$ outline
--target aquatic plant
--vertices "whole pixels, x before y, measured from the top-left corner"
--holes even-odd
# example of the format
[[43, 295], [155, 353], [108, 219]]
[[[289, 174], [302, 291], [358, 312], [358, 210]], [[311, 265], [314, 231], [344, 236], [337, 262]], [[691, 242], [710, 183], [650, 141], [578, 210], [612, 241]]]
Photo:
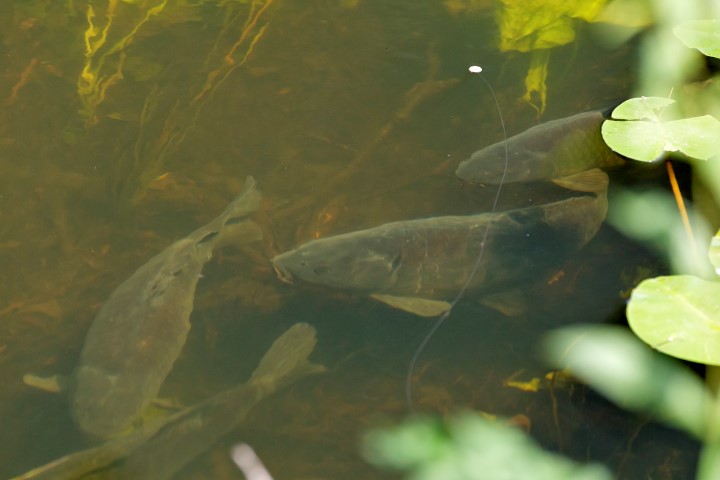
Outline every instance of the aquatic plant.
[[[558, 368], [564, 368], [623, 408], [649, 414], [693, 436], [703, 444], [696, 479], [702, 480], [720, 479], [720, 368], [720, 326], [720, 231], [709, 242], [706, 258], [694, 253], [690, 268], [694, 274], [671, 275], [644, 280], [633, 290], [626, 313], [635, 337], [626, 328], [605, 326], [573, 326], [553, 332], [543, 342], [546, 358]], [[720, 9], [720, 2], [676, 2], [657, 0], [651, 3], [660, 26], [648, 35], [644, 45], [639, 93], [647, 95], [631, 99], [619, 106], [603, 127], [603, 136], [610, 147], [628, 157], [645, 162], [663, 160], [671, 153], [692, 162], [697, 172], [694, 181], [703, 180], [711, 200], [710, 210], [718, 211], [720, 195], [720, 144], [718, 76], [696, 88], [685, 85], [676, 99], [654, 96], [682, 85], [699, 71], [698, 51], [692, 52], [678, 41], [709, 56], [720, 58], [720, 21], [687, 19], [702, 17], [703, 7]], [[477, 416], [464, 415], [444, 423], [413, 419], [399, 428], [371, 433], [366, 439], [366, 458], [374, 464], [409, 472], [412, 479], [438, 478], [473, 479], [478, 471], [485, 477], [522, 478], [545, 478], [536, 473], [552, 471], [552, 478], [565, 478], [561, 463], [521, 437], [521, 432], [505, 432], [510, 426], [488, 423]], [[658, 237], [648, 230], [667, 236], [664, 210], [657, 201], [647, 201], [651, 208], [642, 212], [652, 226], [644, 232], [646, 239]], [[704, 380], [666, 355], [709, 365]], [[574, 478], [590, 475], [609, 475], [605, 470], [587, 470], [577, 466]], [[496, 463], [486, 461], [491, 453], [501, 459], [504, 451], [512, 451], [512, 460]], [[684, 249], [695, 250], [697, 241], [689, 236]], [[691, 233], [690, 221], [685, 219], [686, 232]], [[679, 108], [675, 113], [667, 109], [672, 105]]]
[[[87, 20], [88, 28], [84, 33], [85, 51], [85, 58], [83, 68], [78, 79], [78, 94], [84, 107], [80, 113], [92, 123], [97, 121], [96, 112], [99, 105], [105, 100], [108, 88], [123, 79], [123, 70], [127, 56], [126, 49], [138, 34], [139, 30], [149, 21], [164, 10], [167, 4], [167, 0], [163, 0], [158, 4], [150, 6], [145, 2], [119, 2], [115, 0], [109, 0], [106, 5], [94, 7], [92, 3], [88, 3], [85, 15]], [[113, 27], [114, 22], [119, 13], [118, 8], [133, 9], [139, 18], [129, 22], [130, 26], [124, 33], [121, 27]], [[119, 40], [107, 42], [114, 36], [119, 36]], [[118, 30], [122, 32], [117, 35], [112, 34]], [[96, 10], [103, 10], [98, 14]]]
[[605, 141], [612, 149], [628, 157], [639, 161], [652, 162], [657, 160], [667, 153], [679, 152], [695, 159], [705, 160], [718, 155], [718, 138], [720, 138], [720, 122], [713, 115], [706, 115], [667, 121], [661, 121], [661, 113], [676, 101], [672, 99], [660, 97], [640, 97], [625, 101], [612, 111], [612, 120], [605, 121], [602, 126], [602, 134]]
[[[720, 259], [720, 231], [709, 242], [706, 261], [697, 253], [689, 264], [695, 275], [681, 274], [646, 279], [633, 290], [627, 308], [628, 324], [643, 344], [622, 329], [607, 327], [571, 327], [552, 333], [544, 342], [548, 357], [559, 367], [568, 368], [581, 379], [623, 407], [652, 414], [689, 433], [703, 443], [697, 477], [702, 480], [716, 479], [720, 474], [720, 386], [719, 380], [720, 350]], [[720, 122], [713, 116], [719, 113], [716, 93], [713, 89], [701, 90], [701, 95], [684, 93], [693, 90], [683, 88], [677, 101], [687, 111], [704, 104], [704, 115], [663, 121], [660, 116], [675, 100], [659, 97], [643, 97], [631, 99], [620, 105], [602, 128], [603, 137], [610, 147], [628, 157], [641, 161], [657, 161], [677, 152], [694, 166], [709, 164], [714, 167], [701, 169], [695, 180], [702, 179], [702, 172], [717, 171], [720, 149]], [[715, 20], [694, 20], [659, 28], [665, 32], [664, 46], [668, 47], [670, 31], [687, 46], [717, 58], [720, 53], [720, 24]], [[670, 356], [707, 365], [705, 383], [697, 376], [652, 349]], [[676, 195], [688, 236], [685, 249], [696, 250], [696, 242], [678, 190]], [[710, 191], [711, 210], [717, 211], [720, 192], [717, 181], [705, 182]], [[686, 67], [692, 61], [679, 61], [675, 72], [665, 79], [686, 78], [694, 72]], [[640, 86], [662, 85], [663, 81], [653, 80]], [[677, 190], [671, 167], [668, 167], [673, 188]]]
[[539, 116], [543, 113], [547, 103], [547, 87], [546, 83], [551, 49], [560, 46], [568, 44], [575, 40], [575, 25], [577, 20], [593, 21], [603, 10], [607, 0], [551, 0], [535, 0], [531, 1], [501, 0], [496, 10], [496, 22], [500, 31], [499, 51], [506, 52], [511, 51], [532, 52], [529, 69], [525, 79], [526, 90], [523, 99], [536, 109]]
[[[716, 479], [720, 474], [720, 386], [718, 379], [720, 360], [720, 328], [720, 231], [709, 242], [706, 261], [696, 253], [689, 264], [696, 275], [681, 274], [646, 279], [633, 290], [627, 309], [627, 319], [633, 331], [646, 346], [620, 327], [582, 326], [562, 329], [549, 335], [545, 342], [546, 354], [556, 366], [569, 369], [581, 379], [621, 406], [632, 410], [649, 413], [690, 434], [703, 443], [697, 478], [703, 480]], [[720, 123], [713, 115], [718, 115], [716, 91], [701, 89], [701, 95], [689, 96], [681, 89], [678, 102], [683, 110], [692, 110], [701, 104], [707, 106], [704, 115], [662, 121], [661, 116], [676, 100], [660, 97], [642, 97], [630, 99], [617, 107], [602, 129], [604, 139], [611, 148], [630, 158], [645, 162], [663, 160], [670, 154], [679, 154], [694, 165], [711, 164], [718, 165]], [[720, 24], [715, 20], [692, 20], [674, 26], [670, 23], [660, 26], [664, 48], [671, 49], [670, 31], [687, 46], [717, 58], [720, 53]], [[690, 52], [683, 52], [674, 72], [662, 78], [642, 81], [640, 88], [667, 87], [666, 81], [692, 76]], [[653, 349], [670, 356], [708, 365], [705, 382], [696, 375]], [[694, 250], [696, 243], [678, 191], [676, 195], [688, 234], [685, 250]], [[717, 182], [710, 181], [711, 198], [720, 198]], [[690, 11], [699, 11], [701, 6], [691, 1]], [[645, 78], [655, 70], [650, 68], [642, 71]], [[652, 203], [654, 213], [658, 211], [658, 202]], [[669, 166], [671, 184], [676, 184]], [[656, 5], [659, 11], [663, 2], [657, 1]], [[712, 209], [719, 208], [716, 199]]]
[[[720, 340], [714, 333], [720, 320], [720, 285], [709, 264], [718, 272], [718, 247], [720, 236], [715, 235], [708, 250], [709, 263], [695, 252], [690, 271], [697, 275], [677, 275], [654, 278], [643, 281], [633, 292], [627, 308], [628, 321], [636, 335], [654, 348], [676, 357], [710, 365], [720, 365], [720, 357], [717, 353]], [[612, 113], [613, 120], [606, 121], [602, 128], [603, 138], [612, 149], [630, 158], [645, 162], [662, 160], [669, 154], [677, 152], [683, 154], [683, 158], [696, 164], [706, 161], [717, 164], [720, 160], [720, 122], [712, 114], [720, 111], [710, 111], [701, 116], [663, 121], [660, 117], [676, 100], [660, 97], [642, 97], [630, 99], [619, 106]], [[720, 24], [715, 20], [686, 21], [672, 29], [673, 34], [686, 45], [707, 54], [720, 55]], [[690, 222], [686, 220], [684, 225], [689, 236], [685, 246], [688, 251], [698, 250]], [[720, 198], [716, 183], [709, 182], [714, 199]], [[679, 101], [681, 105], [694, 100], [681, 92]], [[707, 102], [710, 107], [714, 106], [713, 102]], [[678, 192], [678, 201], [683, 202]], [[679, 203], [682, 213], [685, 208]]]
[[[530, 53], [529, 67], [525, 79], [525, 92], [522, 99], [537, 111], [539, 117], [543, 114], [547, 104], [547, 82], [551, 51], [558, 47], [571, 44], [575, 41], [578, 27], [580, 23], [599, 22], [614, 25], [647, 25], [647, 18], [635, 15], [628, 17], [624, 11], [618, 12], [613, 3], [606, 0], [496, 0], [495, 5], [495, 19], [498, 29], [498, 49], [502, 52]], [[477, 0], [444, 0], [445, 8], [452, 13], [470, 12], [484, 8], [486, 4]]]
[[[108, 166], [108, 186], [120, 211], [136, 202], [152, 182], [167, 173], [166, 160], [181, 145], [189, 131], [197, 124], [202, 111], [229, 76], [247, 61], [266, 32], [270, 16], [278, 2], [273, 0], [180, 1], [154, 0], [130, 1], [109, 0], [89, 2], [84, 13], [87, 27], [82, 36], [85, 43], [83, 65], [77, 81], [77, 91], [81, 106], [79, 112], [87, 131], [97, 135], [109, 130], [120, 154], [114, 163]], [[218, 23], [208, 30], [213, 37], [197, 45], [196, 55], [187, 54], [187, 58], [197, 58], [200, 64], [190, 65], [156, 50], [166, 36], [171, 35], [168, 25]]]
[[680, 364], [661, 354], [655, 352], [621, 327], [599, 326], [568, 327], [552, 333], [546, 338], [544, 344], [546, 355], [556, 366], [569, 369], [579, 378], [622, 407], [631, 410], [650, 414], [681, 430], [690, 434], [704, 443], [696, 479], [701, 480], [717, 479], [720, 472], [720, 458], [717, 454], [720, 447], [720, 400], [699, 377]]

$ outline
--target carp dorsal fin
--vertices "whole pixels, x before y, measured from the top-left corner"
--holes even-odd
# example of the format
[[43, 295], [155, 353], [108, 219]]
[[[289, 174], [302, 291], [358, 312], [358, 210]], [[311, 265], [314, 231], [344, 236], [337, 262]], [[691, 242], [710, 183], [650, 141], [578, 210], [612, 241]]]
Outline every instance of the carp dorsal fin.
[[607, 174], [598, 168], [595, 168], [560, 178], [553, 179], [552, 182], [561, 187], [576, 191], [600, 194], [606, 191], [608, 187], [609, 181]]
[[447, 301], [429, 299], [414, 297], [404, 297], [381, 294], [372, 294], [371, 298], [377, 300], [390, 306], [419, 316], [428, 317], [433, 317], [441, 315], [451, 309], [452, 305]]

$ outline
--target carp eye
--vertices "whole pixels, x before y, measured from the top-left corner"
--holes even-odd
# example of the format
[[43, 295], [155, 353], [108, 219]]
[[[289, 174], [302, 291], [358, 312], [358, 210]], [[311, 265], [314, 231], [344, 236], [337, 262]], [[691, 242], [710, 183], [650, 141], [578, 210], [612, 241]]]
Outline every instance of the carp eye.
[[321, 276], [328, 272], [329, 270], [330, 269], [326, 266], [318, 266], [313, 269], [313, 271], [316, 275]]

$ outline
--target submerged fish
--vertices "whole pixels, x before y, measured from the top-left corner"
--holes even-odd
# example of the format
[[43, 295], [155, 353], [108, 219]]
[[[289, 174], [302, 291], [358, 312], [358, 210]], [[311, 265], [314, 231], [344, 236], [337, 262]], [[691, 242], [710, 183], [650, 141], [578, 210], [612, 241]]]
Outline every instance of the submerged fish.
[[219, 217], [173, 244], [147, 262], [113, 292], [97, 314], [88, 332], [78, 366], [74, 373], [71, 395], [72, 412], [78, 426], [82, 431], [96, 436], [107, 437], [120, 433], [136, 419], [156, 395], [182, 349], [190, 327], [189, 318], [193, 308], [193, 297], [203, 267], [211, 259], [214, 248], [230, 242], [239, 243], [259, 240], [262, 235], [258, 226], [246, 217], [259, 207], [260, 197], [252, 177], [248, 177], [244, 190], [225, 210]]
[[308, 359], [316, 344], [315, 329], [307, 323], [300, 323], [293, 326], [274, 342], [247, 383], [223, 392], [196, 406], [189, 408], [163, 427], [152, 439], [130, 455], [120, 469], [123, 478], [163, 480], [169, 478], [198, 455], [211, 447], [215, 442], [238, 426], [253, 406], [282, 386], [308, 375], [324, 372], [326, 367], [310, 363]]
[[560, 178], [597, 167], [602, 168], [620, 165], [625, 161], [610, 149], [603, 141], [600, 128], [605, 118], [601, 111], [589, 111], [565, 118], [555, 120], [535, 126], [502, 142], [496, 143], [473, 153], [469, 159], [461, 162], [456, 171], [458, 177], [471, 183], [488, 184], [500, 184], [507, 164], [507, 171], [503, 182], [508, 183]]
[[264, 355], [248, 382], [225, 391], [199, 404], [183, 410], [167, 418], [153, 421], [131, 434], [109, 440], [102, 445], [68, 455], [14, 478], [13, 480], [37, 480], [41, 479], [64, 480], [77, 479], [102, 469], [101, 479], [145, 479], [160, 480], [168, 478], [234, 428], [245, 418], [250, 409], [264, 398], [280, 388], [308, 375], [325, 371], [324, 367], [310, 363], [308, 359], [316, 344], [315, 329], [306, 323], [298, 323], [281, 335]]
[[[597, 168], [565, 179], [566, 186], [595, 184], [595, 195], [574, 197], [553, 203], [503, 212], [464, 216], [450, 216], [395, 222], [368, 229], [312, 241], [275, 257], [271, 262], [279, 278], [291, 284], [294, 280], [362, 293], [395, 307], [423, 316], [440, 315], [451, 307], [449, 302], [469, 280], [469, 289], [485, 293], [495, 292], [542, 269], [555, 267], [559, 258], [583, 246], [594, 236], [605, 218], [607, 207], [607, 175]], [[473, 277], [473, 268], [485, 241], [485, 252]]]

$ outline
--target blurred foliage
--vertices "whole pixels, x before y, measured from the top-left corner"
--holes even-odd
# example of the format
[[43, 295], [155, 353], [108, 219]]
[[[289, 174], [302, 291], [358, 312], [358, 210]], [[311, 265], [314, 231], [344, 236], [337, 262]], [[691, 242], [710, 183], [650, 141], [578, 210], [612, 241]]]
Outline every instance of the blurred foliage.
[[[645, 280], [633, 291], [627, 310], [629, 323], [639, 337], [662, 352], [684, 359], [711, 365], [720, 365], [720, 359], [715, 352], [719, 351], [720, 339], [714, 334], [720, 322], [720, 285], [716, 276], [708, 281], [689, 275], [678, 275]], [[605, 121], [602, 127], [603, 138], [612, 149], [628, 157], [643, 161], [653, 161], [664, 158], [668, 153], [680, 152], [696, 164], [705, 162], [717, 165], [720, 148], [720, 123], [714, 115], [720, 114], [716, 102], [708, 102], [704, 115], [667, 121], [660, 118], [675, 101], [669, 98], [644, 96], [626, 101], [613, 111], [611, 120]], [[720, 51], [720, 30], [715, 20], [694, 20], [675, 24], [664, 24], [659, 28], [668, 37], [673, 37], [676, 44], [689, 46], [683, 58], [695, 48], [709, 55]], [[712, 270], [711, 264], [699, 256], [698, 251], [707, 251], [708, 237], [703, 231], [703, 227], [695, 228], [686, 220], [687, 238], [685, 242], [665, 242], [676, 271], [693, 273], [705, 278]], [[610, 216], [620, 229], [648, 240], [659, 225], [669, 225], [668, 216], [657, 216], [658, 212], [669, 212], [656, 201], [651, 201], [638, 211], [634, 208], [637, 203], [620, 198], [616, 210], [623, 213]], [[696, 96], [706, 97], [704, 90], [678, 88], [678, 103], [682, 112], [684, 104], [697, 102]], [[717, 200], [720, 196], [717, 182], [708, 182], [710, 210], [718, 210]], [[683, 78], [692, 73], [681, 68], [690, 63], [680, 60], [676, 77]], [[644, 229], [637, 228], [643, 216], [652, 220], [656, 226]], [[703, 247], [698, 246], [694, 230], [699, 230]], [[662, 11], [663, 2], [657, 2], [658, 11]], [[685, 207], [678, 202], [682, 217]], [[675, 119], [680, 114], [672, 112]], [[712, 242], [717, 243], [717, 234]]]
[[684, 22], [673, 29], [673, 33], [688, 47], [697, 49], [705, 55], [720, 58], [720, 22], [716, 18], [711, 20], [693, 20]]
[[[669, 78], [676, 78], [679, 83], [669, 85], [668, 95], [677, 87], [678, 92], [680, 112], [672, 112], [671, 121], [661, 121], [660, 117], [667, 107], [676, 101], [669, 98], [644, 96], [657, 88], [646, 79], [646, 91], [641, 91], [642, 97], [630, 99], [619, 106], [612, 113], [612, 119], [603, 123], [603, 137], [610, 147], [628, 157], [643, 161], [655, 161], [667, 152], [680, 152], [691, 158], [705, 160], [717, 156], [720, 149], [720, 122], [712, 115], [718, 115], [716, 91], [709, 94], [715, 98], [703, 110], [705, 115], [689, 118], [679, 118], [682, 111], [690, 109], [685, 104], [697, 105], [709, 96], [705, 89], [700, 90], [679, 88], [685, 80], [696, 74], [700, 68], [694, 48], [710, 56], [720, 52], [720, 25], [714, 20], [694, 20], [683, 22], [671, 29], [666, 24], [658, 29], [664, 33], [663, 43], [672, 44], [674, 48], [681, 47], [681, 42], [690, 48], [682, 48], [677, 61], [664, 63], [674, 64], [675, 68]], [[652, 82], [662, 82], [659, 78]], [[628, 120], [621, 123], [615, 120]]]
[[720, 399], [710, 391], [700, 378], [686, 368], [649, 348], [620, 327], [600, 326], [572, 326], [553, 332], [545, 338], [543, 344], [546, 356], [556, 366], [569, 369], [580, 379], [602, 393], [621, 407], [657, 416], [676, 428], [686, 431], [704, 443], [696, 479], [701, 480], [715, 480], [720, 470], [720, 457], [717, 453], [720, 446]]
[[708, 253], [709, 258], [711, 263], [715, 269], [716, 274], [720, 276], [720, 235], [716, 234], [712, 239]]
[[673, 426], [691, 433], [702, 440], [708, 433], [707, 418], [714, 398], [700, 378], [686, 368], [666, 357], [655, 352], [628, 333], [625, 328], [595, 325], [567, 327], [551, 333], [543, 341], [543, 348], [546, 357], [555, 367], [569, 370], [578, 378], [624, 408], [657, 415]]
[[[643, 34], [637, 97], [619, 107], [602, 129], [608, 144], [620, 153], [645, 161], [655, 160], [672, 151], [703, 160], [703, 172], [719, 173], [716, 160], [720, 127], [718, 120], [718, 78], [695, 85], [685, 85], [702, 72], [703, 60], [697, 49], [708, 55], [717, 51], [716, 21], [696, 21], [720, 14], [720, 2], [657, 0], [615, 0], [602, 12], [606, 2], [515, 2], [504, 0], [497, 2], [496, 19], [500, 32], [500, 49], [534, 53], [526, 83], [526, 97], [541, 114], [545, 106], [549, 49], [573, 41], [577, 20], [605, 22], [624, 26], [623, 40], [653, 22], [654, 28]], [[648, 279], [633, 291], [627, 313], [634, 330], [650, 347], [620, 327], [569, 327], [553, 333], [543, 342], [547, 356], [558, 368], [565, 368], [624, 408], [654, 415], [704, 442], [697, 478], [703, 480], [716, 479], [720, 473], [720, 402], [717, 384], [706, 385], [699, 377], [653, 348], [679, 357], [710, 364], [720, 362], [720, 282], [687, 275]], [[376, 464], [412, 472], [410, 478], [475, 478], [462, 467], [468, 465], [492, 478], [544, 478], [527, 472], [537, 467], [522, 463], [519, 472], [514, 464], [535, 456], [527, 451], [528, 445], [505, 438], [504, 426], [467, 416], [456, 418], [446, 425], [424, 421], [369, 436], [366, 457]], [[668, 196], [653, 197], [627, 192], [619, 197], [615, 224], [666, 251], [672, 243], [688, 252], [701, 249], [695, 243], [679, 242], [674, 225], [681, 225], [672, 201]], [[678, 263], [679, 267], [703, 276], [712, 269], [706, 260], [699, 263], [696, 258]], [[472, 432], [476, 449], [463, 449], [454, 431], [459, 427]], [[717, 234], [710, 243], [709, 260], [717, 273], [720, 238]], [[715, 199], [720, 198], [720, 175], [706, 181]], [[510, 461], [495, 451], [506, 446], [515, 452]], [[486, 456], [502, 459], [491, 466], [481, 463]], [[619, 30], [604, 28], [608, 35], [620, 37]], [[676, 101], [668, 97], [677, 96], [677, 111], [665, 110]], [[696, 237], [705, 242], [709, 236], [701, 233]], [[669, 112], [673, 118], [661, 120]], [[542, 10], [532, 11], [536, 3]], [[553, 463], [545, 457], [541, 462]]]
[[502, 478], [517, 480], [607, 480], [613, 478], [609, 471], [600, 465], [579, 465], [561, 456], [544, 451], [520, 429], [497, 420], [491, 420], [474, 413], [457, 414], [445, 422], [423, 418], [408, 420], [404, 424], [390, 429], [373, 431], [366, 436], [364, 443], [364, 455], [368, 461], [378, 466], [408, 473], [407, 478], [415, 480], [474, 480]]
[[688, 220], [693, 236], [689, 239], [675, 201], [666, 191], [655, 188], [641, 191], [620, 190], [614, 195], [608, 214], [608, 222], [624, 234], [639, 241], [666, 259], [674, 272], [697, 275], [704, 278], [711, 274], [708, 263], [703, 256], [712, 236], [712, 231], [705, 219], [693, 207], [688, 207]]
[[[720, 282], [715, 274], [708, 280], [691, 275], [676, 275], [646, 279], [633, 290], [627, 309], [628, 322], [637, 336], [648, 345], [644, 345], [620, 329], [601, 327], [576, 327], [563, 329], [550, 335], [545, 343], [548, 357], [559, 367], [568, 368], [581, 379], [623, 407], [656, 415], [674, 426], [690, 433], [704, 443], [697, 479], [708, 480], [718, 478], [720, 471], [720, 385], [716, 365], [720, 365]], [[683, 84], [702, 72], [699, 52], [715, 56], [720, 49], [717, 20], [696, 20], [720, 13], [720, 2], [675, 2], [657, 0], [648, 4], [659, 25], [644, 38], [640, 83], [637, 91], [642, 97], [631, 99], [619, 106], [602, 128], [603, 137], [611, 148], [631, 158], [643, 161], [663, 159], [670, 152], [681, 152], [686, 160], [700, 167], [693, 178], [694, 183], [701, 182], [706, 211], [717, 212], [720, 193], [717, 180], [703, 181], [704, 175], [718, 173], [720, 128], [716, 77], [700, 86]], [[718, 275], [717, 245], [720, 241], [720, 231], [709, 243], [708, 260], [699, 260], [697, 240], [678, 191], [676, 197], [681, 215], [671, 215], [667, 197], [653, 198], [645, 194], [627, 194], [618, 198], [614, 223], [637, 238], [656, 244], [663, 243], [677, 270], [689, 270], [704, 277], [713, 270]], [[668, 355], [708, 365], [706, 386], [701, 379], [652, 351], [650, 347]], [[683, 215], [688, 239], [684, 243], [667, 241], [669, 223], [678, 224]], [[678, 106], [672, 121], [661, 121], [660, 117], [675, 100], [653, 95], [676, 92]], [[702, 115], [684, 119], [683, 112]], [[694, 261], [677, 261], [688, 256], [695, 257]], [[671, 184], [675, 178], [669, 168]], [[668, 244], [677, 245], [672, 251]]]

